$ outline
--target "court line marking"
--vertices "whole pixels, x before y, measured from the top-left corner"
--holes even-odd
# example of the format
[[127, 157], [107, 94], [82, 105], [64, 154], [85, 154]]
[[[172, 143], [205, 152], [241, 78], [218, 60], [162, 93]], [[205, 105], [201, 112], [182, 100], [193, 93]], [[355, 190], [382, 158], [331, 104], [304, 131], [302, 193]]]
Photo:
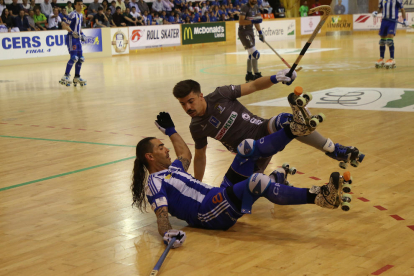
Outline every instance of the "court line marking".
[[0, 187], [0, 192], [3, 191], [27, 185], [44, 181], [64, 176], [81, 172], [101, 167], [117, 163], [135, 158], [137, 158], [135, 156], [131, 156], [131, 157], [124, 158], [119, 160], [109, 162], [85, 168], [72, 171], [47, 177], [18, 184], [1, 188]]
[[26, 137], [14, 136], [0, 135], [1, 138], [5, 138], [22, 139], [37, 140], [44, 141], [59, 142], [76, 143], [85, 144], [100, 145], [109, 146], [128, 147], [137, 147], [134, 145], [128, 145], [110, 144], [103, 143], [91, 142], [80, 141], [66, 140], [50, 139], [42, 138]]

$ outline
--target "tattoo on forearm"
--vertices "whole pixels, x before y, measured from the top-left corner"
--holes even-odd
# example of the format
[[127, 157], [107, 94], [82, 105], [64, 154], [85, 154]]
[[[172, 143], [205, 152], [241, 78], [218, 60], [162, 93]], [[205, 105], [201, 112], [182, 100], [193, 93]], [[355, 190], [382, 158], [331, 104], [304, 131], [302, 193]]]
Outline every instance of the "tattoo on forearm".
[[181, 161], [185, 170], [186, 171], [187, 171], [189, 167], [191, 162], [186, 158], [181, 157], [183, 156], [179, 156], [178, 159], [179, 160]]
[[162, 207], [156, 211], [157, 220], [158, 228], [160, 235], [164, 235], [165, 232], [171, 229], [172, 229], [172, 227], [169, 221], [168, 214], [168, 208], [166, 207]]

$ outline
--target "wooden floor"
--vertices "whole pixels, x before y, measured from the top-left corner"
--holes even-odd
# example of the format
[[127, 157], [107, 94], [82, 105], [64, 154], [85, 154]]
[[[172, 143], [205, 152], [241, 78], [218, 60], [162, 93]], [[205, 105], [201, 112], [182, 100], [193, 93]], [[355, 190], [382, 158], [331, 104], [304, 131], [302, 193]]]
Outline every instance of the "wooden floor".
[[[171, 112], [178, 130], [188, 143], [192, 143], [188, 127], [190, 120], [172, 95], [172, 88], [178, 81], [191, 78], [200, 82], [204, 94], [211, 93], [217, 86], [244, 83], [246, 55], [230, 54], [244, 51], [241, 47], [223, 46], [181, 51], [138, 54], [102, 59], [87, 59], [83, 66], [82, 76], [89, 81], [85, 88], [62, 87], [57, 83], [64, 71], [65, 63], [40, 63], [36, 65], [0, 67], [0, 275], [148, 275], [165, 248], [158, 233], [155, 216], [151, 211], [145, 214], [131, 208], [132, 197], [129, 188], [136, 144], [144, 136], [162, 136], [153, 123], [157, 113], [164, 110]], [[185, 222], [172, 218], [172, 227], [185, 230], [188, 238], [183, 247], [170, 252], [160, 271], [161, 275], [365, 275], [414, 275], [414, 157], [414, 113], [369, 110], [311, 109], [315, 113], [323, 110], [328, 119], [318, 128], [322, 134], [341, 144], [358, 146], [367, 156], [359, 168], [349, 168], [354, 178], [354, 198], [352, 211], [326, 210], [313, 205], [295, 206], [277, 206], [261, 198], [254, 207], [252, 215], [246, 215], [229, 231], [209, 231], [187, 227]], [[401, 34], [395, 38], [397, 70], [376, 70], [373, 65], [378, 58], [378, 36], [366, 35], [319, 37], [310, 48], [339, 48], [334, 50], [306, 54], [301, 63], [303, 69], [295, 83], [310, 92], [336, 87], [414, 88], [414, 34]], [[298, 188], [324, 184], [333, 170], [343, 172], [335, 161], [309, 146], [293, 141], [285, 150], [274, 157], [268, 171], [287, 161], [303, 173], [289, 178]], [[218, 186], [233, 157], [220, 143], [209, 140], [207, 168], [204, 182]], [[293, 87], [277, 85], [269, 89], [240, 99], [245, 104], [286, 97]], [[258, 44], [262, 56], [259, 62], [263, 75], [271, 75], [284, 67], [274, 54], [265, 55], [265, 44]], [[266, 118], [290, 111], [288, 107], [249, 106], [252, 112]], [[270, 43], [276, 49], [300, 49], [307, 39]], [[297, 54], [284, 56], [292, 64]]]

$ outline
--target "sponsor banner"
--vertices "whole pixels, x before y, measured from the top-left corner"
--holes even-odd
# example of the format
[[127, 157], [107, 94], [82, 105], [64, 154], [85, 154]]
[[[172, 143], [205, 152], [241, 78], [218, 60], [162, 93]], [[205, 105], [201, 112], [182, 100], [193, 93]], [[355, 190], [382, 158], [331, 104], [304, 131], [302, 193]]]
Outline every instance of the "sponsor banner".
[[[357, 110], [397, 111], [402, 112], [414, 112], [414, 89], [404, 88], [362, 88], [337, 87], [314, 92], [312, 92], [313, 99], [307, 107], [312, 108], [344, 109]], [[269, 106], [288, 107], [289, 105], [286, 97], [270, 100], [251, 104], [249, 105], [262, 106]]]
[[129, 27], [130, 47], [131, 50], [136, 49], [152, 48], [157, 47], [176, 46], [181, 45], [180, 30], [180, 25], [153, 25], [155, 26]]
[[352, 31], [352, 23], [353, 23], [352, 19], [352, 15], [331, 15], [330, 17], [329, 15], [325, 23], [326, 29], [327, 32], [342, 31]]
[[129, 43], [128, 28], [124, 27], [126, 28], [111, 28], [111, 37], [112, 55], [128, 54], [129, 52]]
[[[6, 33], [0, 33], [0, 60], [32, 58], [54, 56], [69, 55], [66, 41], [67, 31], [49, 31], [45, 32], [28, 32]], [[82, 43], [82, 47], [83, 53], [102, 52], [102, 40], [101, 29], [84, 29], [83, 32], [86, 37], [86, 41]]]
[[[301, 17], [301, 35], [303, 35], [312, 34], [316, 28], [320, 21], [321, 17], [319, 16], [310, 16], [308, 17]], [[320, 29], [318, 33], [322, 32], [320, 31]]]
[[[379, 30], [381, 25], [382, 19], [382, 14], [378, 14], [378, 16], [373, 18], [372, 14], [354, 14], [353, 17], [353, 29], [356, 30]], [[414, 25], [414, 13], [406, 13], [407, 19], [410, 23], [410, 25]], [[399, 22], [403, 22], [403, 18], [401, 13], [399, 13], [399, 17], [398, 20]], [[400, 28], [404, 28], [401, 24], [397, 24], [397, 28], [400, 29]]]
[[[274, 21], [263, 21], [260, 25], [267, 42], [289, 39], [296, 39], [296, 24], [295, 20], [276, 20]], [[255, 27], [252, 28], [254, 29], [255, 40], [259, 42], [259, 35]], [[236, 44], [241, 45], [241, 42], [237, 34], [236, 37]], [[239, 25], [240, 24], [236, 23], [236, 32], [238, 32]]]
[[414, 0], [403, 0], [403, 3], [404, 9], [414, 9]]
[[183, 45], [203, 43], [226, 41], [226, 27], [225, 22], [220, 22], [216, 23], [209, 23], [187, 24], [181, 24], [182, 36], [182, 43]]

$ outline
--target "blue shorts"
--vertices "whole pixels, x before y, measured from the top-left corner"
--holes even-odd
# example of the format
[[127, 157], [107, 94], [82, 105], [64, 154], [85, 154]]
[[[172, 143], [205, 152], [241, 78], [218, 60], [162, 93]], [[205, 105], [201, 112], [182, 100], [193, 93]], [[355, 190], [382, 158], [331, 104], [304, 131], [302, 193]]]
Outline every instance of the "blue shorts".
[[384, 37], [390, 34], [391, 34], [395, 35], [396, 33], [397, 27], [397, 23], [395, 22], [390, 21], [385, 19], [383, 19], [381, 23], [379, 34], [382, 37]]
[[208, 194], [205, 197], [202, 203], [198, 212], [198, 217], [199, 225], [195, 225], [206, 229], [219, 230], [226, 230], [233, 226], [242, 215], [238, 210], [237, 212], [237, 207], [232, 203], [228, 196], [225, 188], [212, 188]]
[[82, 56], [82, 46], [81, 42], [79, 38], [74, 38], [70, 35], [67, 35], [66, 38], [66, 42], [68, 49], [70, 55], [77, 55], [78, 57]]

